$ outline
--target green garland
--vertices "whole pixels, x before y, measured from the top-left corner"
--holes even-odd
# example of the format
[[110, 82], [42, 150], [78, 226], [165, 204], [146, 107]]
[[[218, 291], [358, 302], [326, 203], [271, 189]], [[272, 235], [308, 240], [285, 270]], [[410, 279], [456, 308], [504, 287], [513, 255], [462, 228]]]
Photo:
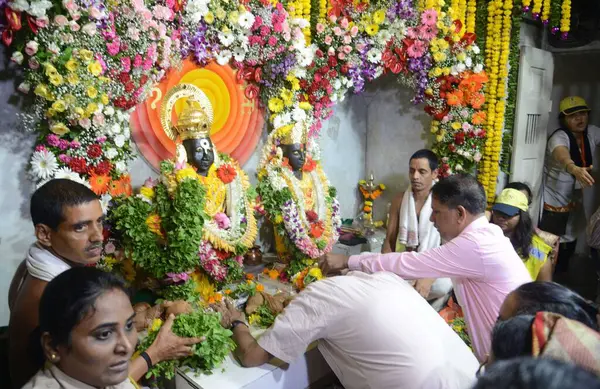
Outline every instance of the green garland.
[[507, 82], [507, 90], [506, 109], [504, 123], [504, 129], [502, 143], [501, 159], [500, 168], [504, 173], [509, 174], [512, 152], [512, 145], [516, 111], [516, 101], [520, 60], [520, 34], [522, 18], [522, 0], [515, 0], [513, 10], [511, 36], [509, 59], [509, 72]]
[[486, 1], [479, 0], [476, 4], [476, 13], [475, 26], [476, 42], [482, 53], [484, 53], [486, 48], [486, 39], [487, 25], [488, 7]]

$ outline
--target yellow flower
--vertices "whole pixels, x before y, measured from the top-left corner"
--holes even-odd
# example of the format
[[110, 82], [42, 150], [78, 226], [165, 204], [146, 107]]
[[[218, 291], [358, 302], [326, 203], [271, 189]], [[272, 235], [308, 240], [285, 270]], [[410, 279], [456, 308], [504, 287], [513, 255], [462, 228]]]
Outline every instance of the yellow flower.
[[102, 71], [102, 67], [100, 63], [98, 61], [94, 61], [88, 65], [87, 69], [91, 74], [95, 76], [99, 76], [100, 75]]
[[451, 126], [454, 130], [458, 130], [462, 127], [460, 123], [458, 122], [453, 122], [451, 125]]
[[311, 106], [309, 102], [304, 101], [299, 103], [299, 108], [303, 109], [304, 110], [310, 110], [311, 108]]
[[89, 86], [86, 91], [86, 92], [88, 96], [89, 97], [93, 99], [93, 98], [97, 97], [98, 93], [97, 89], [95, 87], [91, 86]]
[[284, 107], [284, 104], [282, 100], [276, 97], [269, 99], [268, 103], [268, 107], [270, 111], [274, 113], [278, 113], [282, 111]]
[[466, 60], [466, 54], [464, 52], [460, 52], [462, 53], [457, 54], [456, 58], [460, 61], [463, 62]]
[[75, 103], [76, 99], [74, 95], [70, 94], [65, 94], [63, 97], [63, 99], [67, 105], [71, 105]]
[[379, 185], [380, 189], [382, 190], [386, 190], [386, 186], [382, 183], [380, 184]]
[[257, 314], [253, 314], [249, 316], [248, 321], [250, 325], [253, 325], [259, 322], [260, 320], [260, 316]]
[[38, 84], [35, 89], [33, 93], [39, 96], [45, 98], [48, 94], [48, 89], [46, 85], [42, 84]]
[[47, 117], [51, 118], [55, 116], [56, 116], [57, 112], [54, 109], [50, 108], [46, 111], [46, 113]]
[[163, 323], [161, 319], [157, 318], [155, 318], [152, 323], [150, 328], [150, 332], [155, 332], [159, 330], [162, 326]]
[[67, 82], [71, 85], [77, 85], [79, 82], [79, 78], [77, 74], [73, 73], [69, 73], [67, 76]]
[[216, 17], [221, 20], [225, 18], [226, 14], [226, 13], [222, 8], [218, 8], [216, 11]]
[[365, 30], [369, 36], [373, 36], [377, 34], [379, 30], [379, 25], [375, 24], [371, 24], [367, 26], [366, 26]]
[[109, 98], [107, 94], [102, 94], [101, 98], [101, 102], [103, 105], [107, 105], [109, 102]]
[[279, 224], [283, 222], [283, 219], [281, 215], [277, 215], [274, 219], [274, 223], [277, 224]]
[[45, 69], [45, 75], [49, 77], [59, 74], [56, 68], [51, 64], [46, 62], [43, 65]]
[[298, 79], [294, 77], [290, 80], [291, 84], [291, 88], [293, 91], [297, 91], [300, 90], [300, 83]]
[[289, 106], [288, 107], [292, 105], [293, 93], [293, 92], [287, 89], [283, 89], [280, 94], [281, 98], [282, 98], [285, 105], [285, 106]]
[[318, 268], [313, 268], [309, 270], [308, 274], [318, 280], [321, 280], [323, 277], [321, 270]]
[[440, 67], [436, 67], [431, 71], [434, 77], [438, 77], [442, 75], [442, 69], [438, 68]]
[[78, 67], [77, 61], [75, 59], [71, 58], [70, 60], [66, 62], [65, 66], [67, 69], [68, 70], [72, 72], [76, 70]]
[[85, 111], [85, 116], [88, 117], [90, 116], [98, 110], [98, 108], [97, 104], [93, 103], [89, 103], [86, 108]]
[[79, 51], [79, 56], [85, 63], [89, 63], [93, 58], [93, 52], [89, 50], [85, 49], [83, 49]]
[[75, 106], [74, 111], [78, 116], [79, 118], [83, 118], [85, 114], [85, 111], [80, 107], [76, 107]]
[[383, 23], [385, 20], [385, 11], [383, 10], [377, 10], [373, 15], [373, 22], [379, 25]]
[[56, 74], [54, 75], [49, 77], [49, 79], [50, 83], [56, 86], [62, 85], [63, 83], [63, 78], [60, 74]]
[[62, 100], [57, 100], [52, 104], [52, 108], [57, 112], [64, 112], [66, 108], [66, 105], [64, 101]]
[[259, 283], [259, 284], [256, 285], [256, 291], [260, 292], [264, 291], [264, 285]]
[[176, 179], [179, 183], [187, 179], [197, 179], [198, 175], [197, 174], [194, 170], [193, 168], [188, 166], [188, 167], [179, 170], [175, 173], [176, 175]]
[[64, 124], [59, 122], [54, 124], [53, 124], [50, 129], [53, 133], [60, 136], [64, 135], [70, 131], [68, 127]]
[[433, 54], [433, 57], [436, 62], [441, 62], [446, 60], [447, 58], [446, 54], [442, 52], [438, 52]]
[[238, 21], [239, 17], [239, 12], [235, 11], [234, 11], [230, 13], [228, 18], [230, 23], [234, 25], [236, 25]]
[[430, 51], [435, 54], [435, 53], [439, 52], [439, 47], [437, 45], [433, 44], [430, 47]]
[[155, 194], [154, 189], [152, 188], [146, 187], [142, 187], [140, 190], [140, 194], [145, 197], [151, 200], [154, 198]]
[[215, 17], [213, 13], [209, 11], [204, 17], [205, 22], [209, 24], [211, 24], [215, 21], [214, 20]]

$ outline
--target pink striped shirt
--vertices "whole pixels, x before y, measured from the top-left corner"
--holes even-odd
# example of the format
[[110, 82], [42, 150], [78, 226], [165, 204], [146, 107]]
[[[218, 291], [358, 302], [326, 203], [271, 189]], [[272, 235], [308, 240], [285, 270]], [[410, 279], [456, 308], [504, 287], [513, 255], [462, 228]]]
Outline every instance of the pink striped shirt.
[[422, 252], [410, 252], [381, 254], [367, 253], [350, 257], [348, 265], [351, 270], [361, 270], [365, 272], [390, 271], [406, 279], [451, 277], [459, 305], [464, 309], [467, 327], [478, 359], [482, 362], [488, 354], [491, 346], [491, 330], [497, 319], [501, 305], [507, 295], [521, 285], [531, 281], [531, 277], [509, 240], [498, 226], [490, 223], [483, 216], [466, 227], [458, 237], [439, 247]]

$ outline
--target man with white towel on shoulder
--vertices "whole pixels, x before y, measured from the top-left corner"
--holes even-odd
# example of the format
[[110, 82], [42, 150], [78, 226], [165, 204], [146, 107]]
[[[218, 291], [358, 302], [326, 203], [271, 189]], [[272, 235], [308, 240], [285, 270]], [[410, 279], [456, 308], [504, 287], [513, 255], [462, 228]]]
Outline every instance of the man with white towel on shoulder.
[[[431, 150], [422, 149], [415, 152], [409, 160], [409, 170], [410, 186], [406, 191], [398, 194], [394, 199], [390, 207], [386, 238], [382, 250], [383, 254], [393, 252], [413, 251], [422, 252], [441, 245], [441, 239], [439, 233], [430, 219], [432, 209], [431, 204], [432, 200], [431, 189], [437, 178], [438, 158]], [[415, 288], [422, 296], [428, 300], [434, 309], [439, 310], [443, 308], [452, 289], [452, 281], [448, 278], [440, 278], [436, 279], [416, 279]]]

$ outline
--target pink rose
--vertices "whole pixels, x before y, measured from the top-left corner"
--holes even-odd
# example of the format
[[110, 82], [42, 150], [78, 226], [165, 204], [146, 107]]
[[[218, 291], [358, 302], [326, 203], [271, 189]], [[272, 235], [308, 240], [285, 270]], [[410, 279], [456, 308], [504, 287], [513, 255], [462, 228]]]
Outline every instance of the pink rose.
[[74, 21], [71, 21], [70, 23], [70, 27], [71, 31], [76, 32], [80, 30], [80, 25]]
[[128, 57], [122, 57], [120, 61], [121, 63], [122, 68], [121, 71], [124, 72], [129, 73], [131, 69], [131, 59]]
[[355, 37], [357, 35], [358, 31], [358, 27], [356, 25], [352, 27], [350, 31], [352, 37]]
[[328, 51], [328, 55], [331, 56], [335, 55], [335, 49], [333, 47], [329, 47]]
[[96, 24], [93, 22], [91, 22], [86, 24], [82, 27], [82, 31], [88, 35], [91, 36], [95, 35], [97, 31]]
[[344, 60], [346, 55], [345, 54], [344, 52], [340, 52], [339, 54], [338, 52], [338, 57], [340, 60]]
[[104, 250], [106, 254], [112, 254], [114, 253], [116, 249], [115, 245], [111, 242], [109, 242], [105, 245]]
[[71, 161], [72, 158], [69, 156], [65, 154], [60, 154], [58, 157], [59, 160], [64, 163], [67, 164]]
[[30, 69], [35, 70], [36, 70], [40, 67], [40, 63], [39, 62], [36, 58], [30, 58], [28, 62]]
[[62, 27], [66, 26], [69, 22], [69, 21], [66, 16], [62, 15], [57, 15], [56, 17], [55, 15], [54, 21], [58, 26]]
[[331, 15], [329, 18], [332, 23], [335, 23], [337, 21], [337, 17], [335, 15]]
[[91, 123], [90, 119], [86, 118], [85, 118], [78, 120], [78, 124], [85, 129], [90, 129], [91, 127]]
[[345, 18], [342, 18], [340, 23], [341, 27], [345, 29], [347, 28], [349, 24], [348, 19], [344, 17]]
[[143, 60], [140, 54], [136, 54], [135, 59], [134, 57], [134, 62], [133, 64], [135, 68], [138, 68], [142, 66]]
[[348, 35], [345, 35], [343, 39], [343, 43], [347, 45], [351, 43], [352, 39], [352, 37]]
[[73, 0], [66, 0], [68, 1], [63, 1], [63, 5], [67, 10], [72, 11], [76, 10], [78, 7]]
[[157, 181], [152, 179], [151, 177], [144, 182], [143, 186], [149, 188], [153, 188], [157, 185]]
[[36, 26], [40, 28], [44, 28], [48, 26], [49, 22], [49, 20], [47, 16], [42, 16], [44, 17], [37, 18], [35, 21]]
[[105, 118], [103, 114], [102, 113], [98, 113], [93, 116], [93, 124], [98, 127], [102, 126], [105, 122]]
[[274, 36], [270, 36], [268, 40], [268, 44], [271, 46], [275, 46], [277, 43], [277, 38]]
[[184, 272], [180, 273], [175, 273], [169, 272], [171, 273], [167, 273], [167, 278], [171, 280], [172, 282], [177, 283], [184, 282], [188, 280], [190, 275]]
[[352, 52], [352, 47], [348, 45], [344, 45], [346, 46], [343, 46], [342, 51], [346, 54], [350, 54], [351, 50]]
[[325, 27], [322, 23], [318, 23], [316, 26], [316, 30], [318, 33], [322, 33], [325, 29]]
[[25, 49], [25, 51], [27, 55], [32, 56], [36, 54], [38, 50], [38, 43], [35, 41], [30, 41], [26, 44]]
[[220, 213], [215, 214], [214, 218], [213, 218], [217, 225], [219, 229], [227, 229], [229, 228], [231, 223], [229, 217], [224, 213], [220, 212]]
[[331, 45], [332, 41], [332, 37], [328, 35], [327, 35], [324, 40], [325, 44], [330, 45]]
[[342, 29], [341, 31], [340, 27], [337, 26], [333, 28], [333, 31], [336, 36], [341, 36], [342, 34]]

